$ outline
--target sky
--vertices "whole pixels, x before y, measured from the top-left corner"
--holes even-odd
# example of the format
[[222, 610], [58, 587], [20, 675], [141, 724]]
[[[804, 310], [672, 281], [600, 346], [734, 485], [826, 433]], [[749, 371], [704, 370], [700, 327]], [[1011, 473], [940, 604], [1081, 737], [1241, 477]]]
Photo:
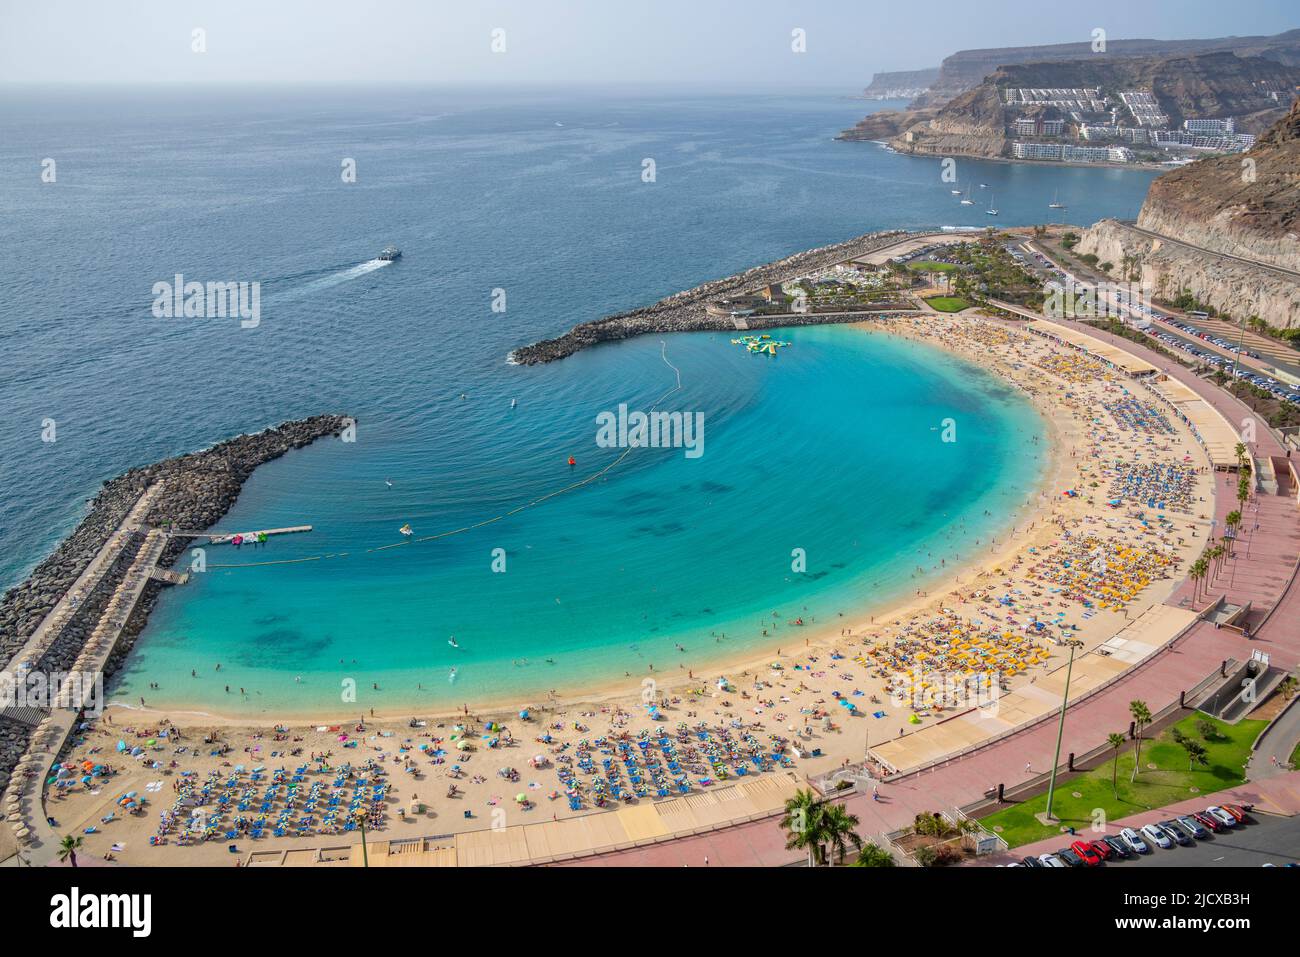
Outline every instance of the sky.
[[[742, 0], [214, 0], [0, 0], [0, 83], [142, 84], [396, 84], [529, 87], [562, 86], [690, 85], [701, 88], [862, 88], [876, 71], [925, 68], [959, 49], [1086, 41], [1099, 26], [1112, 38], [1180, 38], [1270, 34], [1300, 26], [1295, 0], [1094, 0], [1066, 5], [1057, 0]], [[804, 52], [795, 53], [795, 30], [803, 31]]]

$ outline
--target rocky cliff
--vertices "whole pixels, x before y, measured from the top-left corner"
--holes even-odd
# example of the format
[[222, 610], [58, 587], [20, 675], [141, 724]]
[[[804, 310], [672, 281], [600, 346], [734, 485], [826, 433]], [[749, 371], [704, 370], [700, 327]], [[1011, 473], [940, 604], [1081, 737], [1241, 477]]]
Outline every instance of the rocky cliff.
[[973, 88], [957, 96], [928, 118], [919, 111], [892, 117], [893, 125], [902, 131], [889, 142], [898, 151], [925, 154], [1003, 157], [1011, 153], [1006, 124], [1017, 112], [1004, 108], [1004, 91], [1011, 88], [1099, 88], [1119, 106], [1117, 91], [1128, 89], [1149, 89], [1175, 128], [1187, 117], [1213, 118], [1247, 116], [1277, 118], [1285, 107], [1279, 106], [1271, 112], [1267, 91], [1290, 90], [1300, 83], [1300, 66], [1288, 66], [1273, 59], [1222, 52], [1190, 56], [1112, 59], [1102, 56], [1070, 61], [1016, 64], [998, 67]]
[[919, 123], [923, 123], [934, 118], [938, 111], [934, 109], [922, 109], [920, 110], [883, 110], [867, 115], [854, 128], [842, 132], [836, 139], [880, 142], [888, 142]]
[[1237, 320], [1257, 316], [1276, 329], [1300, 328], [1300, 104], [1300, 99], [1246, 154], [1206, 159], [1163, 175], [1153, 182], [1135, 228], [1112, 221], [1103, 221], [1086, 230], [1077, 249], [1111, 263], [1135, 262], [1157, 297], [1170, 300], [1186, 289], [1202, 302]]
[[1139, 264], [1141, 281], [1150, 285], [1153, 295], [1162, 300], [1174, 300], [1182, 290], [1190, 290], [1198, 300], [1235, 319], [1257, 316], [1275, 328], [1286, 329], [1300, 324], [1300, 283], [1284, 274], [1172, 243], [1142, 233], [1128, 225], [1111, 220], [1104, 220], [1087, 229], [1075, 250], [1082, 254], [1091, 253], [1121, 269], [1126, 259]]
[[1153, 182], [1137, 222], [1140, 227], [1211, 250], [1300, 272], [1300, 98], [1281, 121], [1277, 122], [1245, 155], [1210, 158], [1166, 174]]
[[1292, 30], [1272, 36], [1236, 37], [1185, 40], [1117, 39], [1108, 40], [1105, 53], [1093, 53], [1091, 42], [959, 51], [945, 59], [922, 102], [914, 105], [932, 105], [954, 97], [973, 88], [998, 67], [1026, 63], [1042, 63], [1093, 59], [1104, 64], [1131, 57], [1179, 57], [1216, 52], [1229, 52], [1244, 56], [1258, 56], [1289, 65], [1300, 65], [1300, 30]]
[[929, 69], [914, 71], [881, 72], [874, 75], [871, 82], [863, 92], [864, 97], [870, 99], [913, 99], [927, 92], [939, 75], [938, 67]]

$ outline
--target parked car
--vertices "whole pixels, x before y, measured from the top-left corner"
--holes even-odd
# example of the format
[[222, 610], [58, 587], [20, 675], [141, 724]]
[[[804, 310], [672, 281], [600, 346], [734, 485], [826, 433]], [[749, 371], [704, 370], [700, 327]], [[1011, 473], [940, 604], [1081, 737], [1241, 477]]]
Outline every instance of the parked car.
[[1143, 840], [1136, 831], [1131, 828], [1125, 828], [1120, 832], [1120, 836], [1133, 852], [1139, 854], [1145, 854], [1150, 852], [1150, 848]]
[[1113, 848], [1102, 840], [1091, 841], [1089, 847], [1104, 861], [1110, 860], [1116, 853]]
[[1206, 814], [1220, 821], [1225, 827], [1230, 828], [1236, 827], [1237, 820], [1233, 815], [1222, 808], [1217, 806], [1212, 806], [1206, 809]]
[[1174, 841], [1178, 844], [1184, 846], [1192, 846], [1194, 842], [1190, 835], [1174, 820], [1167, 820], [1159, 823], [1160, 828]]
[[1054, 868], [1063, 868], [1067, 866], [1064, 863], [1052, 854], [1041, 854], [1038, 859], [1043, 867]]
[[1214, 817], [1202, 812], [1193, 812], [1191, 816], [1204, 827], [1213, 832], [1218, 833], [1226, 830], [1226, 825]]
[[1202, 840], [1210, 837], [1210, 831], [1201, 824], [1193, 817], [1184, 815], [1177, 818], [1177, 822], [1183, 827], [1183, 829], [1193, 837]]
[[1100, 865], [1103, 859], [1092, 847], [1090, 842], [1080, 840], [1074, 842], [1070, 845], [1070, 849], [1075, 855], [1081, 859], [1084, 864], [1090, 867]]
[[1174, 845], [1173, 840], [1167, 835], [1163, 831], [1158, 825], [1152, 824], [1146, 824], [1139, 830], [1143, 837], [1162, 849], [1171, 849]]
[[1045, 866], [1037, 857], [1031, 856], [1027, 856], [1022, 859], [1023, 866], [1034, 868], [1041, 868]]
[[1111, 849], [1118, 858], [1127, 860], [1134, 853], [1124, 840], [1117, 836], [1106, 836], [1102, 838], [1101, 842]]
[[1219, 806], [1231, 815], [1240, 823], [1246, 822], [1247, 818], [1247, 813], [1245, 808], [1234, 804], [1226, 803]]
[[1064, 848], [1055, 852], [1055, 856], [1065, 863], [1068, 867], [1081, 867], [1085, 866], [1084, 860], [1069, 848]]

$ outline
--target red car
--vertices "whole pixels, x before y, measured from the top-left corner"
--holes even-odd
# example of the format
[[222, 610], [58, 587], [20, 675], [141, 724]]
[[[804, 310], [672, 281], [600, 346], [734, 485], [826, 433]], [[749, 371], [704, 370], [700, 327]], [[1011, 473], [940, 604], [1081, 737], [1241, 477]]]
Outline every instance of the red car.
[[1246, 811], [1241, 807], [1234, 804], [1221, 804], [1220, 807], [1234, 817], [1239, 823], [1244, 821], [1246, 817]]
[[1088, 867], [1100, 865], [1103, 859], [1090, 842], [1080, 841], [1073, 842], [1070, 846], [1070, 849], [1083, 860]]
[[1225, 825], [1211, 816], [1202, 812], [1194, 812], [1190, 815], [1204, 827], [1215, 833], [1220, 833], [1225, 829]]
[[1089, 845], [1098, 856], [1104, 861], [1109, 860], [1115, 852], [1111, 847], [1102, 841], [1092, 841]]

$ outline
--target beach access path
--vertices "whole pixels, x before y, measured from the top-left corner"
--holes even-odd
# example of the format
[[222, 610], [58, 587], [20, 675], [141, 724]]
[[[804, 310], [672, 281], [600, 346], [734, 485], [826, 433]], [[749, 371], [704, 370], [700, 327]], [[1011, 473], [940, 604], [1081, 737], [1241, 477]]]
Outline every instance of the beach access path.
[[[1180, 693], [1191, 690], [1229, 658], [1244, 662], [1256, 649], [1269, 654], [1274, 665], [1294, 668], [1300, 659], [1300, 590], [1295, 581], [1300, 554], [1300, 512], [1294, 499], [1258, 490], [1243, 519], [1244, 540], [1208, 587], [1209, 594], [1222, 594], [1233, 603], [1251, 602], [1250, 640], [1237, 631], [1198, 620], [1170, 644], [1129, 671], [1117, 681], [1069, 708], [1060, 753], [1085, 753], [1101, 744], [1109, 732], [1126, 730], [1131, 720], [1128, 703], [1138, 698], [1147, 702], [1153, 712], [1179, 700]], [[878, 800], [862, 792], [836, 799], [860, 819], [858, 833], [869, 840], [910, 825], [917, 814], [949, 811], [980, 799], [986, 791], [1002, 783], [1008, 789], [1033, 781], [1051, 768], [1056, 740], [1055, 714], [1049, 714], [1033, 725], [965, 755], [916, 773], [899, 775], [880, 784]], [[770, 866], [800, 863], [804, 855], [784, 849], [784, 836], [776, 816], [709, 833], [575, 860], [571, 864], [591, 866], [702, 866]], [[1072, 327], [1148, 361], [1195, 392], [1229, 422], [1241, 422], [1255, 414], [1233, 396], [1145, 346], [1070, 320], [1059, 320], [1062, 326]], [[1234, 475], [1225, 475], [1216, 497], [1216, 517], [1221, 524], [1226, 513], [1236, 508]], [[1286, 454], [1276, 437], [1261, 425], [1253, 451], [1256, 456]], [[1184, 582], [1166, 602], [1174, 606], [1190, 598], [1192, 584]]]

